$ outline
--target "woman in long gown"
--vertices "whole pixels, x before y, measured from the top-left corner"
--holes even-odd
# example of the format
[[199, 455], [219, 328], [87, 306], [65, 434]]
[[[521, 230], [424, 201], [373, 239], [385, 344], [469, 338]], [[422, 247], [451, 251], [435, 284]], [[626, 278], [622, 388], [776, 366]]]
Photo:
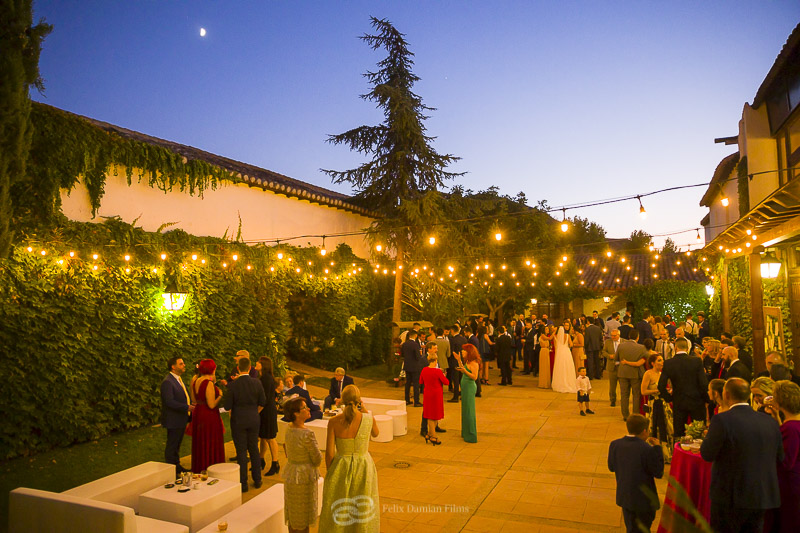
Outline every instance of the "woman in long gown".
[[[319, 528], [319, 532], [371, 532], [378, 533], [380, 529], [380, 515], [377, 470], [368, 450], [370, 436], [377, 437], [379, 433], [377, 425], [373, 424], [373, 419], [362, 404], [359, 389], [354, 385], [348, 385], [342, 390], [341, 403], [344, 407], [344, 412], [329, 420], [327, 434], [327, 445], [325, 455], [327, 474], [324, 482], [322, 511]], [[344, 521], [340, 518], [343, 514], [349, 519]]]
[[261, 464], [263, 472], [266, 466], [266, 451], [270, 450], [271, 460], [271, 468], [263, 474], [269, 476], [279, 473], [280, 465], [278, 460], [277, 427], [276, 383], [273, 373], [273, 363], [269, 357], [262, 356], [257, 363], [256, 367], [260, 374], [260, 379], [266, 395], [266, 404], [260, 413], [260, 424], [259, 431]]
[[576, 379], [577, 377], [577, 370], [582, 367], [586, 367], [584, 362], [586, 358], [584, 347], [584, 337], [583, 332], [584, 328], [582, 324], [579, 323], [573, 330], [573, 335], [572, 354], [576, 372]]
[[457, 370], [463, 374], [461, 378], [461, 392], [462, 437], [465, 442], [472, 443], [477, 443], [477, 438], [476, 419], [475, 400], [474, 400], [477, 388], [476, 382], [480, 367], [480, 356], [476, 348], [469, 344], [465, 344], [461, 352], [455, 354], [458, 365]]
[[575, 368], [570, 347], [571, 342], [563, 327], [559, 327], [558, 331], [555, 338], [555, 357], [552, 387], [554, 391], [565, 393], [576, 393], [577, 391]]
[[[768, 403], [768, 410], [779, 423], [782, 436], [785, 455], [783, 461], [777, 465], [781, 504], [781, 508], [768, 511], [767, 526], [772, 528], [763, 530], [781, 533], [795, 532], [800, 522], [800, 386], [788, 380], [782, 380], [775, 383], [773, 391], [773, 401]], [[778, 413], [782, 414], [784, 418], [782, 424]]]
[[550, 326], [545, 326], [544, 331], [539, 337], [540, 350], [539, 355], [539, 373], [538, 384], [539, 388], [551, 389], [551, 378], [552, 374], [551, 367], [551, 359], [550, 354], [551, 350], [551, 346], [554, 341], [551, 328]]
[[192, 384], [196, 401], [196, 405], [193, 411], [191, 424], [192, 438], [192, 472], [200, 472], [205, 470], [211, 465], [225, 462], [223, 434], [224, 430], [218, 407], [222, 395], [220, 389], [214, 384], [216, 380], [215, 376], [216, 364], [212, 359], [204, 359], [198, 363], [199, 376]]

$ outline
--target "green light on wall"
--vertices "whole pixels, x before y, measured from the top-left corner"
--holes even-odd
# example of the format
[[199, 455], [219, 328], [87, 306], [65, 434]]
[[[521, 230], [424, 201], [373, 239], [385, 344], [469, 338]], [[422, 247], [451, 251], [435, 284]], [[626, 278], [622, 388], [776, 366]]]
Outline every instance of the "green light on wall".
[[182, 310], [188, 299], [188, 293], [172, 292], [165, 293], [162, 293], [163, 303], [163, 308], [168, 311], [173, 312]]

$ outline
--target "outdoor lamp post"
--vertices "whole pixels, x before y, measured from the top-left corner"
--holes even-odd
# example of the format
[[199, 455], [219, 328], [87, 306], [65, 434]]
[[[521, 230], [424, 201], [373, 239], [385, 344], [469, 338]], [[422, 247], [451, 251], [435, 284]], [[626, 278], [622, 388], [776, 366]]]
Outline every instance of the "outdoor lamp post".
[[780, 260], [771, 252], [767, 252], [761, 259], [761, 277], [767, 279], [774, 279], [779, 275], [781, 264]]
[[166, 292], [161, 295], [163, 299], [163, 306], [165, 310], [172, 312], [182, 310], [188, 298], [188, 293], [174, 292]]

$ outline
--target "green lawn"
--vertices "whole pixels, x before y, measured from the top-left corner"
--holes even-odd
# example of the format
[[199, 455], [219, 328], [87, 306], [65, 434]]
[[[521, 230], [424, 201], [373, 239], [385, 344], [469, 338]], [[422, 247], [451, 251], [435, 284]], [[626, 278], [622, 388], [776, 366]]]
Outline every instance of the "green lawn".
[[355, 369], [349, 371], [350, 375], [360, 378], [378, 381], [386, 381], [388, 378], [393, 377], [387, 367], [386, 362], [374, 365]]
[[[20, 458], [4, 462], [0, 466], [0, 531], [5, 532], [8, 527], [8, 491], [21, 486], [45, 490], [60, 492], [147, 461], [163, 461], [166, 431], [158, 426], [132, 430], [95, 441], [52, 450], [32, 457]], [[181, 457], [191, 454], [191, 437], [184, 437], [181, 449]], [[231, 440], [231, 434], [228, 415], [223, 415], [226, 442]]]

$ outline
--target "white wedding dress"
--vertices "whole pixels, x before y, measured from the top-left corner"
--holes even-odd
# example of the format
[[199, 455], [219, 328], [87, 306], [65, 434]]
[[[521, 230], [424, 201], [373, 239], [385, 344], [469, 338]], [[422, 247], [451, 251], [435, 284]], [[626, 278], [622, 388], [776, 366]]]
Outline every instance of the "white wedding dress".
[[552, 389], [557, 392], [566, 393], [577, 393], [576, 372], [571, 350], [568, 344], [567, 337], [562, 326], [558, 330], [555, 340], [555, 354], [552, 385]]

